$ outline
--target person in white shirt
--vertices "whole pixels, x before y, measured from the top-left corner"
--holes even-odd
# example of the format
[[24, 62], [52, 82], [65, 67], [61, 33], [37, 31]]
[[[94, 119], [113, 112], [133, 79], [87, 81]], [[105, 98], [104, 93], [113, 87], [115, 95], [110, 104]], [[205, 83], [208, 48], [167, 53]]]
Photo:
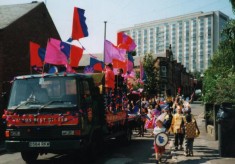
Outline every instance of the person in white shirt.
[[[157, 119], [156, 122], [156, 126], [153, 131], [153, 133], [155, 136], [160, 133], [162, 132], [166, 132], [166, 128], [163, 126], [163, 122], [159, 119]], [[156, 158], [156, 164], [158, 164], [160, 159], [162, 155], [165, 151], [165, 147], [160, 147], [156, 145], [155, 140], [154, 142], [154, 146]]]

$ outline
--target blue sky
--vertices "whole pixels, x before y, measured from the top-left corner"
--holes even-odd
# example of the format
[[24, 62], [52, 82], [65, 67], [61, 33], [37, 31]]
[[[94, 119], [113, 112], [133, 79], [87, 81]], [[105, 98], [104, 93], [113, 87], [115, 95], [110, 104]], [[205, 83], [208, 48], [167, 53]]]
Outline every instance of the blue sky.
[[[87, 18], [86, 22], [88, 27], [89, 36], [80, 40], [80, 41], [86, 49], [85, 53], [103, 53], [104, 29], [104, 21], [107, 21], [106, 39], [116, 44], [116, 34], [119, 29], [130, 27], [136, 24], [142, 23], [150, 21], [168, 18], [180, 15], [192, 13], [200, 11], [206, 12], [209, 11], [215, 11], [219, 10], [231, 18], [235, 18], [235, 16], [232, 12], [231, 4], [230, 4], [229, 0], [37, 0], [46, 2], [47, 7], [50, 14], [54, 22], [61, 37], [64, 41], [68, 39], [71, 34], [72, 28], [73, 7], [75, 6], [80, 8], [85, 9], [85, 17]], [[0, 5], [18, 4], [23, 3], [29, 3], [33, 0], [0, 0]], [[76, 42], [73, 44], [77, 44]]]

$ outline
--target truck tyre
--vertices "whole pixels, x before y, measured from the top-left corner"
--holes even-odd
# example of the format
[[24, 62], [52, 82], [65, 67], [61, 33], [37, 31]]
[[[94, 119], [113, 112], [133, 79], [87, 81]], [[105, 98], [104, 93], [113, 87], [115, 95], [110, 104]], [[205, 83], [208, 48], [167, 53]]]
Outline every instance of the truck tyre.
[[30, 164], [36, 163], [34, 162], [36, 161], [39, 154], [37, 152], [29, 151], [23, 151], [25, 152], [21, 152], [22, 159], [27, 163]]
[[93, 133], [88, 149], [86, 155], [87, 153], [87, 156], [88, 162], [92, 162], [96, 160], [99, 156], [100, 155], [101, 155], [103, 151], [103, 147], [104, 141], [103, 136], [101, 131], [97, 131]]
[[131, 143], [132, 137], [132, 130], [130, 128], [126, 128], [123, 135], [120, 136], [115, 139], [119, 140], [117, 141], [121, 143], [119, 144], [126, 145], [127, 145]]
[[130, 144], [130, 143], [132, 139], [132, 132], [131, 128], [127, 128], [126, 131], [124, 138], [125, 145], [126, 144]]

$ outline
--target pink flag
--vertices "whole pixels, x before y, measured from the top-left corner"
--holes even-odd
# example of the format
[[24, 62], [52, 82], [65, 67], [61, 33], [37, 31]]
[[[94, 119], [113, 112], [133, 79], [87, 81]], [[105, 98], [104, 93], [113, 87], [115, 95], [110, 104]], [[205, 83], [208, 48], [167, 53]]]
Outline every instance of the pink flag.
[[48, 43], [47, 44], [45, 59], [45, 62], [50, 64], [61, 65], [66, 65], [68, 63], [66, 55], [61, 51], [63, 48], [61, 44], [61, 41], [60, 41], [56, 39], [50, 38]]
[[104, 45], [105, 43], [104, 49], [105, 47], [105, 63], [112, 63], [113, 58], [114, 59], [117, 59], [121, 61], [125, 61], [126, 50], [122, 49], [120, 49], [114, 46], [110, 41], [106, 40], [105, 41]]

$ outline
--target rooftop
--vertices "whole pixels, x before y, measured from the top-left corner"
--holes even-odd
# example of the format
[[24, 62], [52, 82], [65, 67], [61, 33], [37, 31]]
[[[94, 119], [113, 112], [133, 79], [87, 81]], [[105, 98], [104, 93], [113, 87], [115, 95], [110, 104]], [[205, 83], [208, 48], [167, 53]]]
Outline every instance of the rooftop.
[[43, 2], [38, 3], [34, 2], [32, 3], [22, 4], [8, 5], [4, 5], [0, 6], [0, 29], [3, 29], [8, 26], [15, 21], [21, 17], [25, 15], [33, 9], [35, 8]]

